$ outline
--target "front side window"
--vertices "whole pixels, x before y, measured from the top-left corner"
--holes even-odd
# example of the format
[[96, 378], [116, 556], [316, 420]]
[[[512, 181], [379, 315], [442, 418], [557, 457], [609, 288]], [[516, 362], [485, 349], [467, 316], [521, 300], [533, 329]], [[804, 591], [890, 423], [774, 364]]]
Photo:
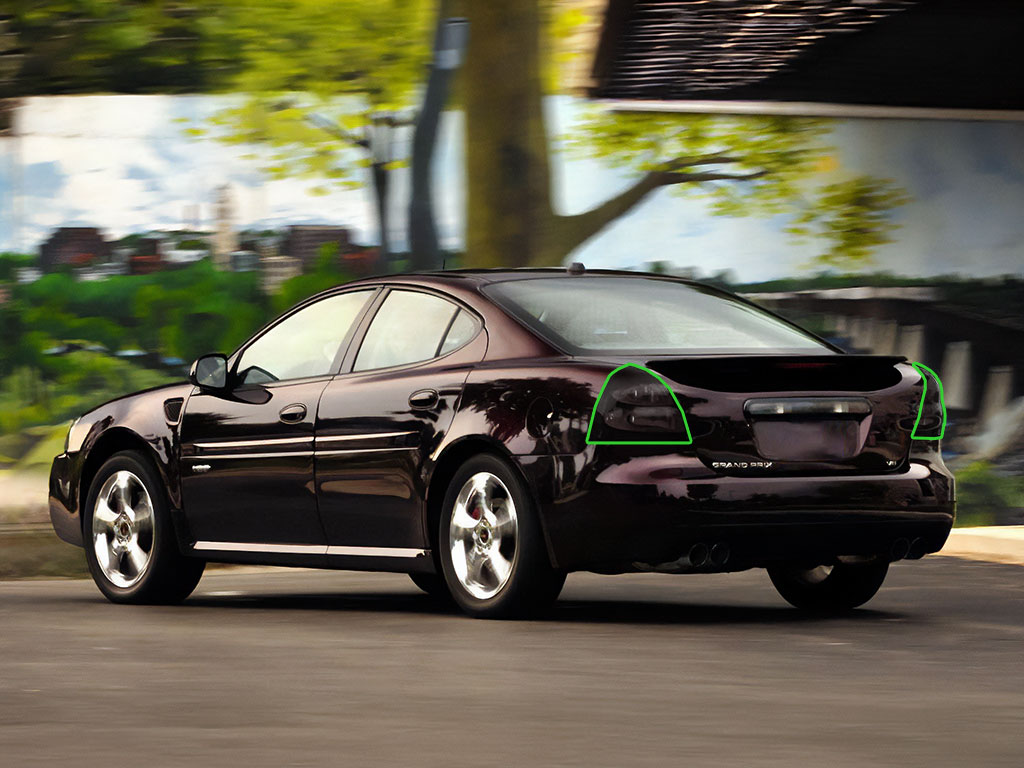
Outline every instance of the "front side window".
[[292, 314], [271, 328], [243, 351], [237, 367], [238, 376], [242, 383], [251, 384], [324, 375], [331, 373], [333, 365], [343, 341], [375, 289], [366, 289], [329, 296]]
[[455, 325], [459, 326], [454, 338], [458, 346], [469, 338], [458, 341], [466, 332], [464, 323], [456, 323], [457, 315], [466, 315], [476, 328], [475, 323], [469, 315], [452, 303], [433, 295], [411, 291], [396, 290], [390, 293], [378, 311], [365, 335], [354, 364], [354, 370], [359, 371], [403, 365], [431, 359], [456, 347], [444, 343]]
[[810, 334], [728, 294], [698, 285], [652, 278], [597, 276], [518, 279], [489, 285], [484, 292], [542, 336], [571, 353], [612, 352], [660, 354], [715, 352], [798, 352], [804, 354], [829, 354], [831, 350]]

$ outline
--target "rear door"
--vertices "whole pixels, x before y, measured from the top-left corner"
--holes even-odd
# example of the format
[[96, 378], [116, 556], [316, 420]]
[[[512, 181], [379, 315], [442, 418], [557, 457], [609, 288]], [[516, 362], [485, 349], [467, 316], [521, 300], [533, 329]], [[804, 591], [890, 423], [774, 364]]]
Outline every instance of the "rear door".
[[375, 289], [361, 289], [331, 295], [298, 309], [257, 336], [235, 356], [227, 390], [214, 392], [198, 390], [189, 397], [181, 424], [181, 466], [184, 509], [197, 549], [214, 551], [301, 552], [325, 544], [313, 487], [314, 425], [320, 397], [335, 371], [339, 369], [350, 334], [372, 299]]
[[395, 287], [381, 297], [357, 348], [354, 343], [341, 373], [328, 384], [321, 399], [316, 428], [316, 482], [321, 514], [331, 554], [371, 558], [388, 557], [413, 557], [428, 546], [423, 524], [424, 468], [450, 426], [467, 374], [487, 349], [481, 321], [473, 312], [441, 294]]

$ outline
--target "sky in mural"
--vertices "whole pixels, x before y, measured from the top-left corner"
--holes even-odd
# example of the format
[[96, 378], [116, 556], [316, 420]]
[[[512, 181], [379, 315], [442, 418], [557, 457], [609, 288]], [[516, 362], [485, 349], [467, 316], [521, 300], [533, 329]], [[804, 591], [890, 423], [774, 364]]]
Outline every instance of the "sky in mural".
[[[186, 121], [200, 124], [222, 104], [216, 97], [91, 96], [29, 99], [18, 115], [18, 138], [0, 138], [0, 250], [34, 250], [55, 226], [98, 226], [114, 237], [136, 232], [192, 226], [198, 209], [200, 226], [212, 227], [212, 202], [217, 186], [231, 185], [238, 227], [269, 228], [302, 223], [328, 223], [350, 226], [359, 242], [376, 241], [370, 197], [366, 190], [336, 190], [322, 197], [309, 194], [309, 180], [266, 180], [246, 149], [186, 136]], [[892, 178], [912, 195], [914, 202], [898, 210], [897, 241], [878, 250], [874, 268], [912, 275], [1024, 273], [1024, 141], [1024, 123], [881, 120], [837, 120], [831, 139], [840, 169]], [[742, 280], [757, 280], [809, 272], [815, 244], [795, 244], [783, 231], [785, 219], [713, 217], [699, 201], [682, 199], [665, 188], [575, 252], [571, 258], [593, 267], [634, 267], [656, 259], [697, 268], [703, 275], [731, 268]], [[594, 206], [631, 182], [629, 172], [559, 153], [554, 166], [556, 201], [562, 212], [575, 213]], [[439, 227], [445, 246], [461, 246], [464, 202], [459, 115], [452, 113], [444, 123], [435, 172]], [[553, 135], [570, 132], [584, 105], [567, 97], [549, 101]], [[403, 170], [395, 181], [395, 221], [400, 223], [406, 181]], [[400, 249], [404, 244], [404, 232], [397, 228], [392, 237]]]

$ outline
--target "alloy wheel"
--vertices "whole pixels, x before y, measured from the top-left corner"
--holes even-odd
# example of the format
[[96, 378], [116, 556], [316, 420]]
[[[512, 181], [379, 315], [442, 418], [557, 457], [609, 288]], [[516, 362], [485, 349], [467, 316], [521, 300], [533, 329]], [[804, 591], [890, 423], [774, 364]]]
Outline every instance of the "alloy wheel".
[[119, 470], [106, 479], [98, 494], [93, 511], [92, 525], [93, 545], [97, 561], [104, 576], [113, 585], [120, 588], [130, 588], [140, 581], [147, 571], [154, 551], [155, 531], [153, 505], [148, 490], [138, 476], [127, 470]]
[[518, 521], [515, 504], [507, 487], [498, 476], [490, 472], [477, 472], [466, 481], [456, 499], [449, 529], [449, 543], [452, 566], [461, 585], [473, 597], [484, 600], [494, 597], [508, 582], [516, 561], [518, 546]]

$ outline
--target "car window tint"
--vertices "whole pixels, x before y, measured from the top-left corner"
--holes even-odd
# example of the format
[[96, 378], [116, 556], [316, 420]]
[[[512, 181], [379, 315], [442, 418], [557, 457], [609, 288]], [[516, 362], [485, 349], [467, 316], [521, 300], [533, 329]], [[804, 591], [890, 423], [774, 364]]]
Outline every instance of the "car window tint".
[[332, 295], [294, 313], [270, 329], [246, 348], [241, 357], [237, 369], [243, 383], [259, 383], [329, 374], [340, 347], [355, 320], [373, 293], [371, 289]]
[[441, 340], [458, 308], [450, 302], [428, 294], [409, 291], [392, 291], [379, 309], [366, 334], [358, 353], [354, 367], [356, 371], [395, 366], [426, 360], [435, 356]]
[[467, 312], [461, 309], [451, 325], [438, 354], [445, 354], [454, 350], [461, 346], [471, 339], [475, 334], [477, 327], [476, 320]]

